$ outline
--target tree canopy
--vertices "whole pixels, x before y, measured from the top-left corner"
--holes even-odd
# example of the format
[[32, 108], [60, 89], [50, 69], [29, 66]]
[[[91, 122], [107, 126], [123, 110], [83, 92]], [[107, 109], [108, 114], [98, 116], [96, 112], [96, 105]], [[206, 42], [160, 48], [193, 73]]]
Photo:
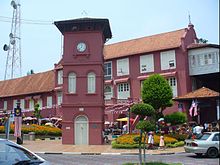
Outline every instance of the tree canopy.
[[170, 86], [165, 78], [158, 74], [154, 74], [152, 75], [144, 81], [142, 91], [142, 99], [144, 103], [149, 104], [156, 110], [156, 118], [157, 118], [161, 117], [162, 113], [163, 110], [167, 107], [169, 107], [173, 105], [172, 96], [173, 98], [172, 90]]

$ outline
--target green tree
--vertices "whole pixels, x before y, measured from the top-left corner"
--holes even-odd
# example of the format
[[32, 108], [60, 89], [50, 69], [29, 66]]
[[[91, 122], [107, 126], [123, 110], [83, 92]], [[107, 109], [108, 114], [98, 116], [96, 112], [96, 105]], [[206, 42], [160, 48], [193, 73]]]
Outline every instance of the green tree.
[[170, 107], [173, 105], [172, 96], [173, 98], [172, 90], [170, 86], [165, 78], [158, 74], [154, 74], [152, 75], [144, 81], [142, 91], [142, 98], [143, 102], [152, 106], [155, 110], [155, 119], [157, 120], [162, 117], [163, 117], [163, 111], [166, 107]]
[[35, 103], [33, 115], [37, 118], [38, 126], [40, 124], [39, 119], [42, 118], [42, 117], [40, 113], [41, 113], [40, 106], [38, 103], [36, 105]]
[[165, 121], [165, 122], [170, 123], [172, 124], [170, 125], [176, 125], [185, 123], [187, 121], [187, 117], [185, 113], [181, 112], [174, 112], [174, 113], [167, 115], [164, 117]]
[[[140, 130], [140, 136], [137, 138], [133, 140], [137, 142], [138, 142], [139, 146], [139, 160], [141, 165], [142, 163], [142, 138], [144, 138], [143, 142], [144, 156], [144, 165], [146, 162], [146, 153], [145, 155], [146, 147], [146, 141], [147, 133], [150, 131], [154, 131], [155, 129], [155, 125], [153, 121], [152, 123], [152, 117], [155, 113], [154, 109], [151, 105], [143, 103], [138, 103], [140, 104], [134, 104], [131, 108], [131, 112], [134, 114], [139, 115], [140, 119], [140, 120], [136, 126], [136, 128]], [[146, 118], [147, 118], [147, 120], [143, 120]]]
[[197, 40], [200, 42], [198, 43], [207, 43], [208, 41], [208, 40], [201, 38]]

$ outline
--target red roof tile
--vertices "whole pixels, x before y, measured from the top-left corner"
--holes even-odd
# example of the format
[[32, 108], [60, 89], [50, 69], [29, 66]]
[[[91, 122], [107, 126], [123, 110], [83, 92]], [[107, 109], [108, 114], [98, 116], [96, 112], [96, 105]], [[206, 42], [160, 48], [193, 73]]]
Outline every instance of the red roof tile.
[[[161, 50], [176, 48], [181, 46], [181, 39], [186, 34], [187, 28], [175, 31], [164, 33], [159, 34], [145, 37], [131, 40], [117, 43], [104, 46], [104, 55], [105, 59], [109, 59], [127, 56], [136, 54], [140, 53], [144, 53]], [[54, 85], [55, 77], [53, 71], [46, 71], [48, 72], [39, 73], [19, 78], [5, 81], [0, 81], [0, 97], [6, 97], [20, 95], [36, 93], [46, 92], [54, 90]], [[55, 65], [55, 69], [62, 69], [62, 58], [59, 63]]]
[[126, 41], [108, 45], [105, 45], [104, 49], [104, 53], [105, 59], [109, 59], [127, 56], [136, 54], [140, 53], [144, 53], [161, 50], [169, 49], [179, 47], [181, 46], [181, 38], [185, 36], [184, 35], [187, 29], [182, 29], [174, 31], [165, 33], [163, 33], [159, 34], [145, 37]]
[[0, 82], [0, 98], [2, 97], [6, 97], [13, 96], [30, 94], [35, 93], [39, 93], [53, 91], [55, 82], [54, 84], [55, 79], [54, 72], [52, 71], [49, 71], [45, 72], [34, 74], [19, 78], [9, 80], [1, 81]]
[[174, 98], [174, 100], [185, 100], [189, 99], [204, 98], [219, 97], [219, 92], [217, 92], [205, 87], [203, 87], [201, 88], [196, 90], [186, 94], [187, 95], [181, 96]]

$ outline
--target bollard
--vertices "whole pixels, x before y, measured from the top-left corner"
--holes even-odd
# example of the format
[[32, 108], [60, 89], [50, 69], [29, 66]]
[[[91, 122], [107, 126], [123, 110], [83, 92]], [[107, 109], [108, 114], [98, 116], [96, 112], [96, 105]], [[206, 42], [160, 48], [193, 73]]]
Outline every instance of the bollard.
[[29, 140], [31, 141], [35, 141], [35, 132], [30, 132], [29, 135]]

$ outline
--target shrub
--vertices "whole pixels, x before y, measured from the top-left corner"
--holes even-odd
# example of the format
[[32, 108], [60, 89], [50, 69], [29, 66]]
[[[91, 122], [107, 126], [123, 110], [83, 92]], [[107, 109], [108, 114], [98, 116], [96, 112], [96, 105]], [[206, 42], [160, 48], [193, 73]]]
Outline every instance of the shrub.
[[188, 138], [189, 135], [187, 134], [180, 134], [174, 133], [172, 134], [166, 135], [172, 137], [178, 140], [179, 141], [183, 141]]
[[153, 131], [155, 130], [155, 124], [150, 121], [146, 120], [142, 120], [144, 121], [139, 121], [139, 122], [136, 126], [137, 129], [142, 130], [146, 132]]
[[[42, 126], [34, 124], [30, 125], [22, 125], [22, 133], [27, 134], [30, 132], [35, 132], [36, 135], [46, 135], [57, 136], [61, 136], [62, 132], [61, 134], [61, 129], [54, 127], [46, 126]], [[10, 133], [14, 133], [14, 126], [15, 125], [11, 124], [10, 129]], [[4, 133], [5, 132], [4, 130], [4, 126], [0, 126], [0, 133]]]
[[144, 118], [146, 116], [152, 116], [155, 112], [154, 108], [150, 105], [148, 104], [142, 103], [138, 103], [140, 104], [134, 104], [131, 108], [131, 112], [137, 115], [139, 115]]
[[179, 141], [173, 144], [171, 143], [166, 144], [166, 147], [168, 147], [172, 148], [177, 147], [184, 146], [184, 141]]
[[171, 125], [176, 125], [185, 123], [187, 120], [186, 114], [182, 112], [174, 112], [174, 113], [167, 115], [164, 117], [166, 123], [171, 123]]

